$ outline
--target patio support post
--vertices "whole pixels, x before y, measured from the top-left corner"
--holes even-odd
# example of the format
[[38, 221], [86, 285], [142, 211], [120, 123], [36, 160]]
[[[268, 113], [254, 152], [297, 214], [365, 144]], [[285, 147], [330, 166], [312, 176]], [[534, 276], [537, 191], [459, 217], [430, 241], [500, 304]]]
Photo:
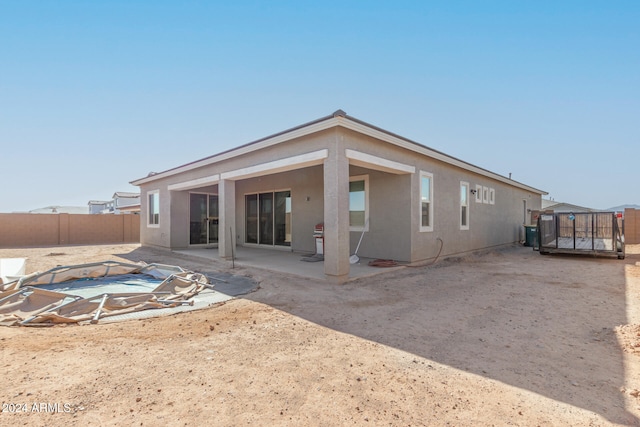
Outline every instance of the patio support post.
[[327, 279], [335, 283], [341, 284], [347, 281], [350, 269], [349, 262], [350, 235], [349, 230], [349, 162], [346, 156], [341, 136], [336, 135], [336, 143], [329, 151], [324, 163], [324, 271]]
[[229, 180], [220, 180], [218, 185], [219, 191], [219, 235], [218, 248], [220, 258], [231, 258], [236, 245], [235, 202], [235, 181]]

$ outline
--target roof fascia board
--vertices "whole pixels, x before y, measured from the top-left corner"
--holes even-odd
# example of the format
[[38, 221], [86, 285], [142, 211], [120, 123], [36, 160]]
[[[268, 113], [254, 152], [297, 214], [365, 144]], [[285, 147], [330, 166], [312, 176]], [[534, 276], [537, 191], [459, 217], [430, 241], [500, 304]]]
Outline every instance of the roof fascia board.
[[486, 170], [434, 150], [414, 142], [406, 140], [378, 129], [374, 128], [369, 125], [347, 118], [337, 117], [338, 125], [343, 127], [395, 145], [406, 149], [435, 159], [446, 163], [510, 185], [540, 194], [549, 194], [545, 192], [526, 185]]
[[411, 174], [415, 173], [415, 167], [376, 156], [350, 149], [346, 149], [345, 152], [346, 157], [350, 160], [350, 164], [357, 166], [360, 166], [372, 169], [395, 174]]
[[210, 176], [209, 176], [191, 180], [173, 184], [168, 185], [168, 190], [171, 191], [185, 190], [189, 189], [196, 188], [208, 185], [212, 185], [218, 183], [220, 179], [220, 174], [215, 174]]
[[324, 149], [316, 151], [273, 161], [231, 171], [222, 173], [219, 177], [223, 180], [234, 180], [250, 178], [270, 174], [289, 171], [320, 164], [328, 157], [328, 149]]
[[223, 153], [173, 169], [130, 182], [134, 185], [141, 185], [152, 181], [206, 166], [266, 148], [293, 139], [305, 136], [331, 128], [336, 126], [336, 118], [332, 117], [325, 120], [313, 123], [307, 126], [294, 129], [289, 132], [281, 133], [265, 139], [239, 147]]

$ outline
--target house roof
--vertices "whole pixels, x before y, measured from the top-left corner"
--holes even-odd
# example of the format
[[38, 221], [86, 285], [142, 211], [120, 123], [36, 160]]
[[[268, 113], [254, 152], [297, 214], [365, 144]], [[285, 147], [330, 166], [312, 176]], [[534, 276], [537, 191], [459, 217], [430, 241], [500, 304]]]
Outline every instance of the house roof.
[[315, 120], [217, 154], [157, 173], [152, 172], [148, 176], [132, 181], [131, 184], [137, 186], [184, 172], [233, 158], [296, 138], [339, 126], [382, 140], [389, 143], [441, 161], [498, 181], [544, 195], [549, 193], [532, 187], [464, 161], [401, 136], [348, 115], [342, 110], [338, 110], [332, 114]]
[[551, 209], [557, 211], [563, 210], [564, 211], [587, 212], [598, 211], [598, 209], [589, 208], [564, 202], [557, 202], [552, 200], [542, 199], [542, 203], [541, 205], [542, 209]]
[[60, 206], [56, 205], [54, 206], [49, 206], [41, 208], [31, 210], [27, 213], [38, 214], [62, 213], [71, 214], [88, 214], [89, 212], [88, 207], [76, 206]]
[[128, 192], [115, 192], [113, 196], [113, 198], [136, 198], [140, 197], [140, 193]]

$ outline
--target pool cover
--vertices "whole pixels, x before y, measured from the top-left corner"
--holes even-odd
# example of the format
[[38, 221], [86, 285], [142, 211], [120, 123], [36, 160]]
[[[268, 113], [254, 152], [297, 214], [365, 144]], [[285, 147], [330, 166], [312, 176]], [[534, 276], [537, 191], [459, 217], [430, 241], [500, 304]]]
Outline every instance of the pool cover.
[[186, 271], [179, 267], [157, 264], [129, 264], [112, 261], [107, 262], [58, 267], [43, 273], [35, 273], [0, 286], [0, 325], [10, 326], [17, 325], [52, 325], [58, 323], [98, 322], [100, 318], [155, 308], [164, 308], [193, 303], [192, 298], [203, 290], [212, 287], [205, 275]]

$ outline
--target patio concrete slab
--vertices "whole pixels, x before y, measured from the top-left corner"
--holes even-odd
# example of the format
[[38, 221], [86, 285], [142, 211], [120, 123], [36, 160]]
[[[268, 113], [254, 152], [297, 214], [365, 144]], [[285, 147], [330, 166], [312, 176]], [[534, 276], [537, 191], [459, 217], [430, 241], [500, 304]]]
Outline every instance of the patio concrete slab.
[[[235, 265], [244, 267], [257, 268], [274, 272], [296, 275], [302, 277], [325, 280], [324, 267], [324, 262], [306, 262], [301, 259], [310, 255], [295, 252], [261, 248], [238, 246], [235, 250]], [[396, 269], [403, 268], [402, 266], [387, 268], [372, 267], [367, 264], [372, 260], [362, 257], [358, 263], [350, 265], [349, 280], [380, 274]], [[223, 259], [219, 257], [217, 248], [191, 248], [189, 249], [172, 251], [182, 255], [209, 259], [232, 265], [232, 260]]]

